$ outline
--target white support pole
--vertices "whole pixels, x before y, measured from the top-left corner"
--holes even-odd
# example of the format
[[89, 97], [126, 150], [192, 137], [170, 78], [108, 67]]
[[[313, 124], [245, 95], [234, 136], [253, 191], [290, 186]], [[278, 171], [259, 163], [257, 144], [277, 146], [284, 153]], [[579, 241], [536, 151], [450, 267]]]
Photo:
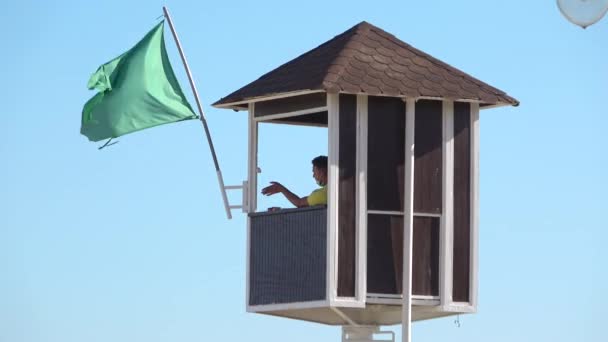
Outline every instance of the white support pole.
[[246, 267], [245, 284], [246, 290], [245, 303], [246, 311], [250, 313], [250, 277], [251, 269], [250, 265], [251, 245], [251, 217], [247, 216], [247, 225], [246, 248], [245, 263]]
[[402, 315], [402, 342], [411, 342], [412, 284], [412, 268], [413, 232], [413, 206], [414, 182], [415, 142], [414, 138], [415, 130], [415, 99], [406, 99], [406, 122], [405, 145], [405, 178], [404, 183], [405, 187], [404, 192], [404, 219], [403, 264], [403, 278], [402, 282], [403, 292]]
[[327, 93], [328, 120], [328, 181], [327, 190], [328, 194], [327, 227], [328, 238], [327, 249], [327, 295], [332, 306], [336, 300], [337, 296], [337, 270], [336, 263], [338, 252], [338, 241], [337, 237], [338, 223], [338, 219], [337, 210], [338, 206], [339, 170], [338, 164], [339, 160], [339, 95], [336, 93]]
[[256, 212], [257, 208], [257, 186], [258, 164], [258, 123], [255, 119], [255, 104], [251, 102], [248, 106], [248, 196], [248, 212]]
[[453, 275], [453, 202], [454, 176], [454, 102], [449, 100], [442, 100], [442, 121], [443, 125], [442, 130], [443, 151], [442, 156], [442, 214], [440, 232], [440, 299], [441, 305], [444, 309], [452, 303]]
[[209, 130], [201, 103], [196, 86], [194, 82], [193, 78], [184, 53], [167, 8], [163, 7], [164, 16], [167, 20], [186, 71], [189, 82], [195, 98], [201, 121], [203, 125], [207, 140], [210, 148], [216, 171], [222, 197], [228, 219], [232, 218], [230, 207], [228, 201], [223, 179]]
[[343, 320], [349, 325], [354, 327], [358, 327], [359, 325], [347, 315], [338, 308], [334, 307], [330, 307], [331, 310], [335, 313]]
[[356, 229], [357, 233], [356, 252], [356, 300], [364, 304], [367, 296], [367, 198], [367, 164], [368, 136], [368, 95], [357, 95], [357, 129], [356, 148], [357, 152], [356, 165], [357, 174], [356, 193]]

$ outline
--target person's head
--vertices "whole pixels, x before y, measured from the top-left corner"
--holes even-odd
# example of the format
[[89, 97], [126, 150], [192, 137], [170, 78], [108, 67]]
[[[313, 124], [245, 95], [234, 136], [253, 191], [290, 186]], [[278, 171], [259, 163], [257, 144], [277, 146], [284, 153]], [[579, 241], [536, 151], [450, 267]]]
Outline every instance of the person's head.
[[327, 156], [318, 156], [312, 160], [313, 168], [313, 177], [319, 185], [324, 186], [327, 184], [328, 166], [328, 160]]

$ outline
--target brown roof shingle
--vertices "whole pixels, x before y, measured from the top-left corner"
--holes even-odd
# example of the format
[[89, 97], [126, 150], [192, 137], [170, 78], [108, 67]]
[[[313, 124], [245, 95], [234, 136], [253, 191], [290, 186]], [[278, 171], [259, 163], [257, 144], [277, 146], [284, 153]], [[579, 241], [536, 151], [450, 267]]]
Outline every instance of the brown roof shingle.
[[360, 93], [405, 97], [418, 97], [423, 96], [453, 99], [476, 100], [488, 104], [508, 104], [516, 106], [520, 103], [505, 93], [403, 42], [385, 31], [366, 22], [362, 22], [319, 46], [265, 74], [256, 80], [214, 103], [213, 106], [221, 106], [250, 99], [297, 91], [320, 90], [331, 92]]

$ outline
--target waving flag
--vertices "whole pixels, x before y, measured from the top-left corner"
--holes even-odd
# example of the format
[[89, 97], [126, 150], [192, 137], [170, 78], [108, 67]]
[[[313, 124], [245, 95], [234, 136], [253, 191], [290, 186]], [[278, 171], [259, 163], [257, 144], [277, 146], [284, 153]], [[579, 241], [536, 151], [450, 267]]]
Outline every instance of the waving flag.
[[88, 89], [98, 89], [98, 93], [85, 104], [82, 113], [81, 134], [85, 135], [90, 141], [97, 141], [114, 138], [140, 130], [164, 124], [198, 118], [187, 101], [176, 79], [167, 55], [163, 34], [164, 20], [146, 34], [144, 38], [128, 51], [105, 64], [101, 65], [91, 77], [88, 83]]

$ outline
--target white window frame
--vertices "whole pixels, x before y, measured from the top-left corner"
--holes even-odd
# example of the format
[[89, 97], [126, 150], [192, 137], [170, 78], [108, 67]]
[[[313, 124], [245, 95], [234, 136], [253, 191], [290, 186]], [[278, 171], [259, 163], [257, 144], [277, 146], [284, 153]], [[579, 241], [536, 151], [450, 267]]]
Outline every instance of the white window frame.
[[[327, 107], [312, 108], [302, 111], [297, 111], [267, 116], [259, 118], [255, 118], [255, 103], [251, 101], [248, 105], [248, 171], [247, 208], [248, 212], [256, 212], [257, 206], [257, 188], [258, 166], [258, 139], [259, 123], [276, 119], [278, 115], [282, 118], [299, 116], [305, 114], [302, 112], [309, 111], [315, 112], [318, 110], [322, 110]], [[246, 263], [246, 308], [247, 312], [263, 312], [324, 307], [331, 306], [327, 295], [324, 300], [275, 304], [249, 305], [250, 295], [250, 252], [251, 218], [247, 216], [247, 240]]]
[[478, 251], [479, 215], [479, 103], [471, 103], [470, 109], [471, 113], [470, 132], [470, 149], [471, 147], [470, 158], [471, 163], [470, 170], [470, 199], [471, 203], [470, 218], [470, 225], [471, 229], [470, 236], [470, 265], [469, 294], [469, 303], [473, 310], [477, 310], [478, 296]]
[[[340, 307], [354, 307], [361, 308], [365, 307], [365, 296], [361, 292], [359, 277], [361, 276], [361, 266], [356, 264], [355, 271], [355, 297], [340, 297], [337, 295], [338, 263], [338, 249], [339, 247], [337, 235], [339, 224], [338, 210], [339, 198], [339, 117], [339, 93], [327, 93], [328, 127], [328, 181], [327, 190], [328, 194], [327, 225], [328, 240], [327, 247], [327, 295], [331, 306]], [[355, 262], [359, 262], [361, 255], [359, 251], [359, 243], [361, 243], [361, 232], [358, 228], [359, 221], [356, 219], [356, 251]]]
[[453, 212], [454, 205], [453, 200], [454, 178], [454, 102], [449, 100], [443, 100], [442, 105], [442, 215], [440, 222], [439, 273], [439, 294], [442, 307], [448, 307], [452, 302], [453, 280], [453, 245], [454, 241]]
[[470, 102], [470, 159], [470, 193], [469, 197], [470, 203], [470, 228], [469, 275], [469, 302], [452, 302], [447, 306], [445, 306], [441, 309], [446, 312], [452, 312], [473, 313], [477, 311], [478, 297], [478, 253], [479, 211], [479, 113], [480, 107], [478, 102]]
[[367, 298], [367, 199], [367, 183], [368, 137], [368, 95], [357, 95], [357, 120], [356, 147], [357, 151], [356, 162], [356, 172], [357, 176], [356, 189], [356, 271], [355, 296], [356, 300], [364, 305]]

